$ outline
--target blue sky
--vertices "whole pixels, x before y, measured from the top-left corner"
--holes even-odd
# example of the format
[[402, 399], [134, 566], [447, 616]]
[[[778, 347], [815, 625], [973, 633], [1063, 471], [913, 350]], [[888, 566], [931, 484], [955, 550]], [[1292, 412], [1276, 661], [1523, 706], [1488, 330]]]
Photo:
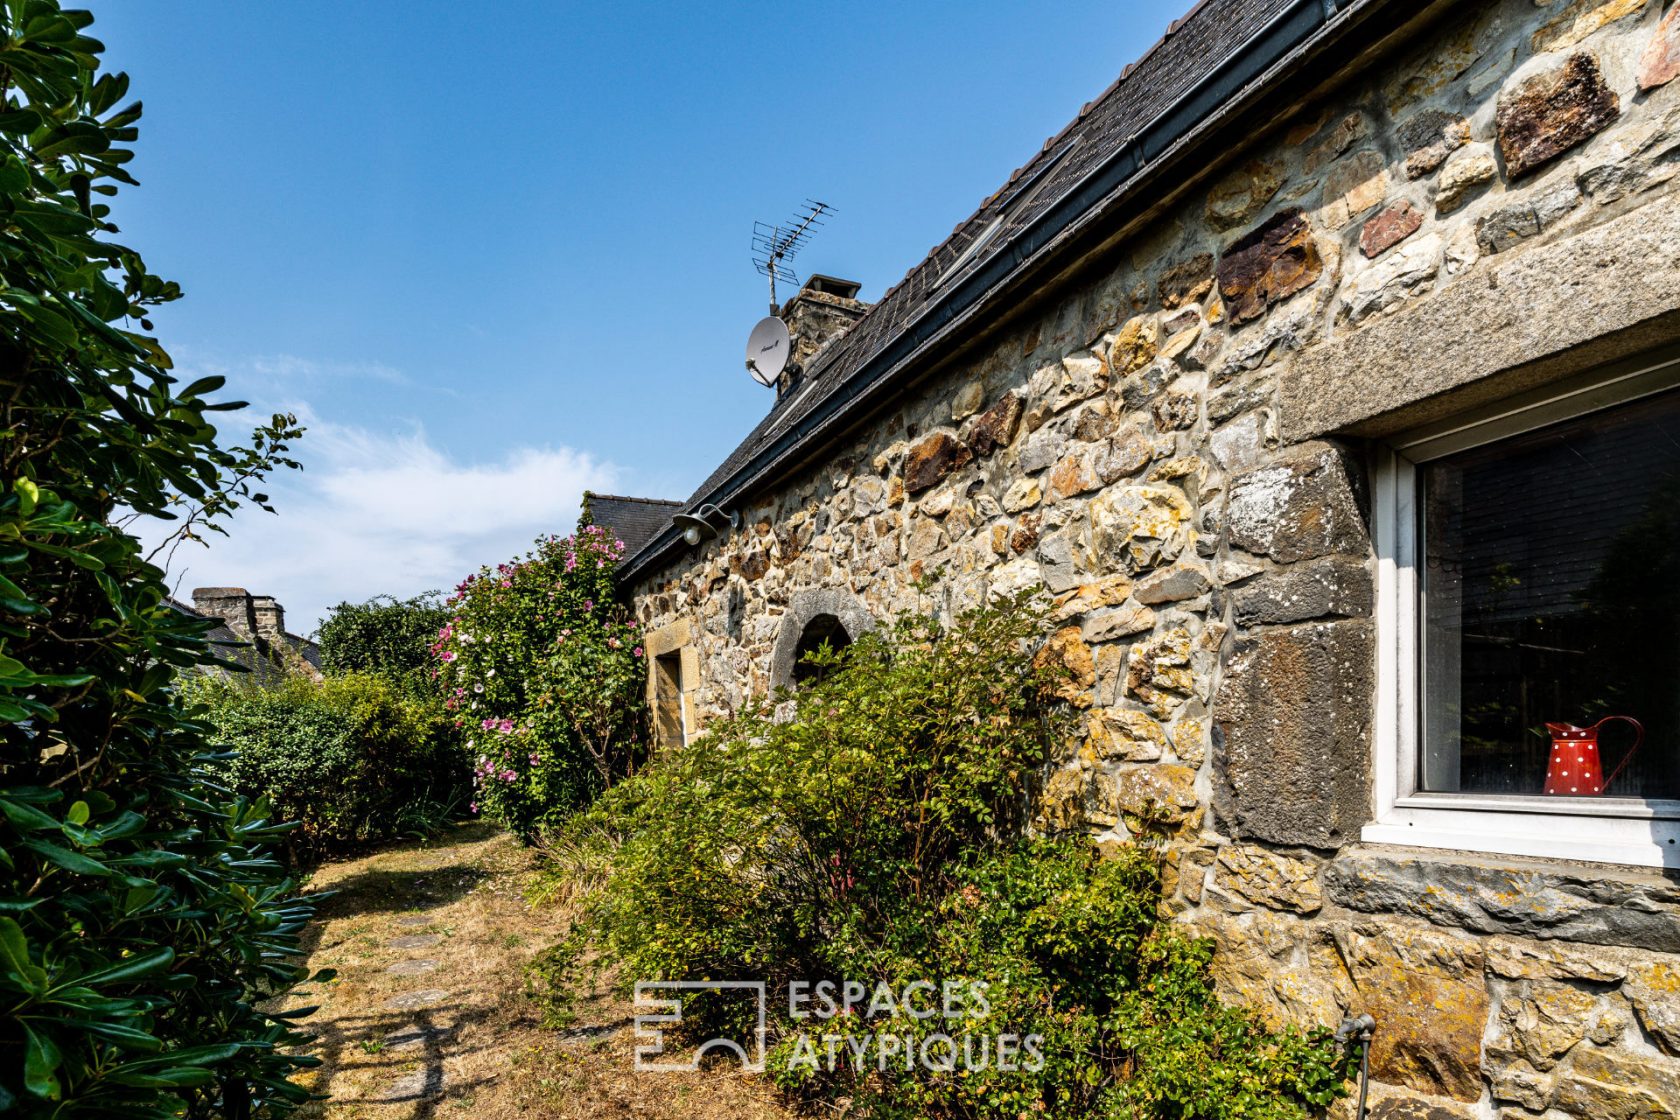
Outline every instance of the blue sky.
[[862, 298], [875, 300], [1164, 31], [1189, 2], [927, 3], [880, 5], [287, 2], [92, 0], [110, 67], [128, 70], [147, 107], [134, 168], [143, 185], [119, 199], [115, 220], [156, 271], [183, 283], [186, 299], [154, 318], [182, 369], [228, 373], [232, 389], [262, 410], [296, 409], [312, 429], [298, 447], [306, 471], [273, 487], [280, 514], [242, 513], [228, 542], [177, 556], [182, 585], [237, 584], [280, 597], [300, 631], [334, 601], [449, 586], [480, 563], [508, 559], [540, 532], [570, 530], [581, 488], [683, 498], [771, 405], [741, 367], [743, 340], [768, 298], [747, 257], [753, 220], [783, 218], [812, 196], [839, 210], [798, 264], [863, 282]]

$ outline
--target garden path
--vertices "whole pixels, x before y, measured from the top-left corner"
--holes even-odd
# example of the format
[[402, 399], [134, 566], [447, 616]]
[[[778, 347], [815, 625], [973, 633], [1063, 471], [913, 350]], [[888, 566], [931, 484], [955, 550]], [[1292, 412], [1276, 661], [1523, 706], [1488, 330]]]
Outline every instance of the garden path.
[[535, 873], [535, 856], [507, 835], [483, 825], [465, 825], [433, 840], [411, 843], [318, 868], [308, 887], [339, 892], [324, 902], [308, 939], [311, 969], [335, 968], [336, 980], [302, 990], [301, 1001], [321, 1005], [303, 1024], [317, 1035], [321, 1068], [305, 1072], [305, 1084], [327, 1098], [308, 1107], [303, 1115], [322, 1120], [428, 1120], [435, 1117], [605, 1118], [660, 1117], [729, 1120], [779, 1120], [786, 1116], [763, 1083], [736, 1073], [636, 1074], [632, 1068], [631, 1007], [604, 987], [578, 1002], [576, 1023], [563, 1030], [543, 1026], [541, 1007], [526, 994], [526, 966], [565, 932], [567, 915], [559, 906], [532, 906], [525, 898]]

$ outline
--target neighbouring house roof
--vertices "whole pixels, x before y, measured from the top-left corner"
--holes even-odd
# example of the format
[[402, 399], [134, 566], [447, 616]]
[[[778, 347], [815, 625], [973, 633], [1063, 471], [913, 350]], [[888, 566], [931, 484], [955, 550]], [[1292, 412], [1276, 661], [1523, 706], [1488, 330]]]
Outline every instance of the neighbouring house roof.
[[633, 555], [651, 539], [671, 524], [672, 515], [684, 508], [682, 501], [598, 494], [586, 491], [583, 500], [584, 520], [610, 530], [625, 544], [625, 555]]
[[314, 640], [289, 632], [284, 632], [283, 637], [287, 645], [293, 653], [317, 672], [322, 672], [322, 663], [319, 645]]
[[[1404, 19], [1385, 19], [1391, 0], [1201, 0], [1021, 168], [842, 336], [823, 350], [798, 389], [784, 397], [692, 495], [683, 508], [732, 501], [784, 466], [790, 470], [879, 404], [878, 395], [912, 363], [926, 364], [927, 352], [953, 320], [1006, 290], [1068, 246], [1074, 228], [1099, 211], [1112, 212], [1137, 185], [1151, 182], [1164, 156], [1181, 157], [1187, 138], [1208, 145], [1213, 130], [1197, 130], [1235, 101], [1268, 91], [1310, 54], [1323, 55], [1351, 40], [1397, 34]], [[672, 529], [631, 550], [619, 573], [631, 580], [681, 539]], [[1403, 14], [1411, 18], [1439, 6], [1413, 3]]]
[[[262, 687], [274, 686], [295, 670], [296, 662], [272, 650], [265, 639], [255, 643], [241, 636], [221, 620], [202, 613], [191, 606], [171, 597], [165, 600], [171, 609], [194, 618], [211, 620], [216, 623], [206, 634], [215, 657], [221, 662], [243, 668], [244, 674], [235, 669], [225, 670]], [[321, 666], [319, 647], [314, 641], [285, 631], [283, 635], [289, 654], [319, 673]]]

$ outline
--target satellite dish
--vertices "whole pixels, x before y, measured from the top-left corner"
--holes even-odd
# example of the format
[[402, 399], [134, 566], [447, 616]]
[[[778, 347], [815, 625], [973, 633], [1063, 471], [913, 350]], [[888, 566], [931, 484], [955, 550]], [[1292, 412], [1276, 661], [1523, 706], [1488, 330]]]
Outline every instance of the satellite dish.
[[790, 336], [785, 323], [779, 317], [769, 316], [758, 322], [750, 333], [746, 350], [746, 368], [757, 382], [767, 387], [773, 386], [788, 364], [790, 356]]

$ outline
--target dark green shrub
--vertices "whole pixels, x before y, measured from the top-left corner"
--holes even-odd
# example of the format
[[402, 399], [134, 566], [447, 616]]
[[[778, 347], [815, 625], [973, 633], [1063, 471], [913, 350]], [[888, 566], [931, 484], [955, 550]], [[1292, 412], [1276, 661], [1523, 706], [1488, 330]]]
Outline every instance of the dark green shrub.
[[282, 818], [301, 823], [291, 847], [298, 858], [321, 858], [381, 840], [432, 833], [463, 807], [468, 773], [447, 720], [432, 702], [404, 696], [384, 677], [348, 672], [318, 682], [299, 676], [271, 689], [254, 688], [238, 680], [203, 682], [192, 689], [192, 697], [205, 705], [206, 717], [232, 755], [215, 766], [216, 777], [238, 796], [267, 799]]
[[176, 518], [176, 542], [200, 534], [239, 505], [263, 505], [260, 482], [283, 458], [296, 424], [279, 416], [245, 449], [221, 447], [210, 416], [239, 402], [211, 403], [222, 378], [179, 384], [147, 318], [155, 306], [179, 296], [179, 288], [148, 272], [138, 253], [111, 241], [109, 200], [126, 174], [140, 105], [125, 105], [127, 77], [99, 73], [100, 43], [84, 34], [92, 17], [45, 0], [3, 0], [0, 12], [0, 436], [0, 1114], [23, 1117], [264, 1117], [285, 1114], [309, 1095], [286, 1079], [312, 1059], [297, 1056], [296, 1013], [262, 1010], [303, 978], [298, 933], [312, 910], [272, 851], [281, 831], [267, 806], [206, 786], [199, 770], [212, 749], [173, 691], [178, 671], [210, 660], [202, 624], [167, 605], [165, 578], [119, 521], [128, 515]]
[[370, 673], [390, 680], [407, 695], [432, 697], [443, 695], [437, 665], [429, 650], [451, 616], [434, 591], [403, 600], [383, 595], [358, 604], [343, 602], [330, 609], [317, 632], [323, 670], [330, 674], [350, 672]]
[[[827, 671], [796, 692], [750, 707], [607, 793], [562, 838], [557, 855], [605, 878], [579, 930], [597, 942], [626, 980], [763, 980], [770, 990], [770, 1072], [789, 1093], [872, 1117], [1077, 1117], [1299, 1120], [1339, 1095], [1345, 1064], [1324, 1033], [1270, 1032], [1246, 1013], [1219, 1004], [1209, 983], [1209, 947], [1159, 923], [1156, 850], [1137, 845], [1100, 860], [1087, 841], [1025, 838], [1028, 785], [1068, 732], [1051, 671], [1033, 668], [1042, 615], [1019, 598], [966, 613], [948, 628], [916, 616], [858, 639], [842, 654], [818, 653]], [[789, 983], [844, 985], [901, 993], [914, 983], [984, 985], [991, 998], [947, 1017], [922, 1018], [895, 1003], [839, 1018], [795, 1018], [786, 995]], [[951, 1071], [905, 1061], [884, 1040], [943, 1047], [939, 1036], [960, 1037], [979, 1054], [1002, 1037], [1037, 1038], [1032, 1051], [974, 1069], [967, 1052]], [[709, 992], [687, 1000], [683, 1021], [694, 1037], [750, 1038], [749, 1006]], [[863, 1058], [830, 1063], [823, 1035], [864, 1040]]]

